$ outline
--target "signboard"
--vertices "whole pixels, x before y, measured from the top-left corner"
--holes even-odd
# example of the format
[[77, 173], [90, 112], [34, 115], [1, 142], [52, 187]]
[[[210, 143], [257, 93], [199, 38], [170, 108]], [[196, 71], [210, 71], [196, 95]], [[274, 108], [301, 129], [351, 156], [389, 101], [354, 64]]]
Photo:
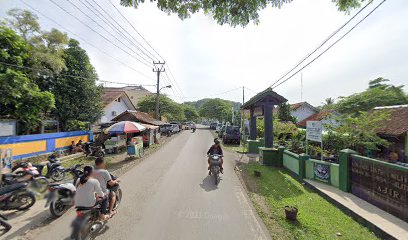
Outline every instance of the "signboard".
[[319, 121], [307, 121], [306, 126], [306, 139], [312, 141], [318, 142], [322, 142], [322, 123]]
[[253, 109], [254, 117], [259, 117], [264, 115], [264, 110], [263, 106], [258, 106]]
[[0, 174], [4, 173], [8, 173], [11, 172], [12, 164], [12, 149], [0, 149]]
[[316, 163], [315, 161], [314, 166], [314, 178], [317, 180], [324, 182], [329, 183], [330, 179], [330, 165], [326, 164]]
[[406, 169], [390, 166], [383, 165], [375, 162], [376, 161], [362, 160], [352, 155], [351, 162], [351, 168], [352, 172], [351, 177], [351, 186], [353, 194], [394, 215], [408, 222], [408, 169]]

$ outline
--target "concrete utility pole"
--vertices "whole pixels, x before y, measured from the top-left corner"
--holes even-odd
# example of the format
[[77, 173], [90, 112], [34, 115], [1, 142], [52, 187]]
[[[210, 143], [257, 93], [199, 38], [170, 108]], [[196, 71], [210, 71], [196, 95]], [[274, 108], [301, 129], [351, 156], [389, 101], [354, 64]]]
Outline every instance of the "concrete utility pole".
[[159, 111], [159, 104], [160, 86], [160, 74], [161, 72], [165, 72], [165, 68], [164, 67], [165, 61], [163, 62], [158, 61], [158, 62], [153, 61], [154, 67], [156, 68], [153, 68], [153, 72], [156, 72], [157, 74], [157, 83], [156, 88], [157, 86], [156, 99], [155, 116], [156, 119], [161, 120], [160, 118]]

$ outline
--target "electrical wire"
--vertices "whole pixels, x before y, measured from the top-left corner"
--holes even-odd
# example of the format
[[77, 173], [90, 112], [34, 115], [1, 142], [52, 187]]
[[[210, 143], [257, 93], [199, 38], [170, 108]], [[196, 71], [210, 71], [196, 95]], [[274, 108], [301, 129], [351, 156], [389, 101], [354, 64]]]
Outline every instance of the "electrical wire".
[[300, 69], [287, 78], [283, 81], [273, 87], [274, 88], [278, 87], [279, 86], [284, 83], [290, 79], [298, 73], [304, 69], [312, 63], [319, 58], [330, 49], [345, 37], [360, 24], [367, 18], [383, 4], [386, 0], [384, 0], [380, 3], [363, 18], [358, 22], [350, 29], [338, 39], [327, 48], [321, 53], [316, 57]]
[[154, 80], [151, 76], [148, 76], [135, 68], [122, 61], [121, 60], [114, 57], [107, 52], [98, 47], [85, 39], [79, 35], [71, 31], [60, 24], [56, 21], [49, 17], [45, 14], [40, 11], [24, 1], [25, 0], [19, 0], [28, 7], [42, 16], [46, 18], [50, 21], [51, 21], [59, 27], [67, 32], [71, 33], [73, 35], [85, 43], [91, 46], [102, 53], [118, 62], [132, 70], [148, 79], [155, 81]]
[[347, 25], [358, 15], [369, 6], [372, 2], [373, 1], [369, 1], [368, 3], [355, 14], [346, 22], [335, 31], [326, 38], [318, 47], [308, 54], [297, 63], [294, 67], [289, 70], [282, 76], [271, 85], [270, 87], [272, 87], [294, 70], [299, 66], [322, 47], [333, 37]]

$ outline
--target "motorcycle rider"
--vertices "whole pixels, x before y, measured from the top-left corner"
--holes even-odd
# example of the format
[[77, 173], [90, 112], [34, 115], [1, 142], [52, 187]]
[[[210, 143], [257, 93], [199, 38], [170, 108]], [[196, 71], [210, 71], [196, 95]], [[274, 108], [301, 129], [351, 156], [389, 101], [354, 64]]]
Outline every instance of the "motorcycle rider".
[[[214, 141], [214, 146], [213, 144], [207, 152], [208, 158], [208, 165], [209, 175], [211, 175], [210, 167], [211, 159], [210, 155], [217, 154], [222, 156], [223, 155], [223, 151], [221, 147], [220, 142], [218, 138], [215, 138]], [[221, 164], [220, 167], [220, 172], [223, 173], [223, 157], [220, 157]]]
[[[89, 166], [84, 167], [83, 175], [77, 180], [76, 187], [76, 192], [74, 200], [76, 208], [82, 207], [91, 208], [96, 205], [97, 200], [104, 199], [105, 195], [102, 189], [98, 180], [93, 178], [94, 172], [93, 167]], [[102, 213], [100, 219], [102, 222], [110, 217], [103, 213]]]
[[119, 179], [113, 180], [110, 173], [106, 169], [106, 165], [105, 161], [103, 157], [98, 157], [95, 161], [95, 167], [96, 165], [95, 173], [95, 177], [99, 182], [101, 186], [102, 190], [108, 197], [103, 203], [101, 208], [103, 209], [105, 213], [109, 202], [109, 216], [111, 217], [117, 213], [113, 209], [116, 201], [116, 197], [115, 192], [110, 189], [118, 185], [120, 181]]

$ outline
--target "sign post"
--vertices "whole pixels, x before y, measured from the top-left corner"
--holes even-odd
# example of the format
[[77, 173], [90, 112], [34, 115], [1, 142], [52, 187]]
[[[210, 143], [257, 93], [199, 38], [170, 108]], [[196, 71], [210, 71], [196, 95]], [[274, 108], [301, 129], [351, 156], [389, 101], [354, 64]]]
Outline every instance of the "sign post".
[[306, 124], [306, 153], [307, 155], [308, 144], [308, 140], [318, 142], [322, 143], [321, 144], [321, 160], [323, 160], [323, 151], [322, 132], [322, 123], [319, 121], [307, 121]]

